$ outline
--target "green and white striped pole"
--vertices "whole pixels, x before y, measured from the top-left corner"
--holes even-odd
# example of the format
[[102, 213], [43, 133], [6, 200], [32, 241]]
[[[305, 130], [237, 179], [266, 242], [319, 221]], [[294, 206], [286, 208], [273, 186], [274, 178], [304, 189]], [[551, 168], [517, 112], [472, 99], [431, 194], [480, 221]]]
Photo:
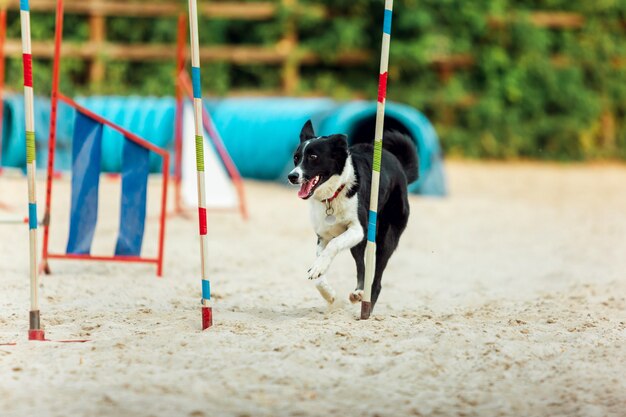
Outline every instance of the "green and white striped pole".
[[388, 67], [390, 43], [391, 28], [393, 4], [393, 0], [386, 0], [385, 4], [379, 80], [374, 146], [372, 175], [370, 197], [370, 204], [368, 224], [367, 243], [365, 255], [365, 274], [364, 291], [361, 306], [361, 319], [369, 319], [371, 312], [371, 298], [375, 267], [377, 214], [383, 138], [386, 93], [388, 74]]

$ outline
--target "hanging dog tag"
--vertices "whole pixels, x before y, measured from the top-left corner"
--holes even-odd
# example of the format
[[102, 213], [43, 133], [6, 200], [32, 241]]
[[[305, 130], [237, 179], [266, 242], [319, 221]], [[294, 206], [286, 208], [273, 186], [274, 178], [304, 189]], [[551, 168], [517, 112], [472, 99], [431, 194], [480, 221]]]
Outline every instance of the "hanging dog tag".
[[334, 213], [334, 209], [332, 207], [330, 203], [330, 201], [326, 200], [325, 205], [326, 203], [326, 215], [325, 222], [330, 225], [334, 224], [336, 222], [336, 218], [333, 213]]

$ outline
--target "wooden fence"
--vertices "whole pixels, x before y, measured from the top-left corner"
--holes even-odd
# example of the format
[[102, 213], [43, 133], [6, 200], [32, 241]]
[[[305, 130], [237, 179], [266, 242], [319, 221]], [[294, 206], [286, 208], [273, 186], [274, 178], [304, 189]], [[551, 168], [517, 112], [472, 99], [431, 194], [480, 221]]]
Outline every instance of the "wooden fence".
[[[236, 64], [258, 64], [277, 65], [282, 67], [282, 94], [293, 94], [299, 83], [299, 70], [301, 65], [315, 65], [321, 61], [320, 56], [312, 52], [299, 49], [295, 18], [301, 13], [324, 15], [326, 11], [320, 7], [298, 5], [297, 0], [281, 0], [280, 3], [263, 1], [249, 3], [239, 2], [207, 2], [199, 5], [199, 14], [211, 18], [233, 20], [260, 21], [275, 19], [282, 8], [287, 8], [292, 11], [289, 23], [281, 39], [272, 46], [233, 45], [208, 46], [200, 48], [200, 55], [202, 60], [224, 61]], [[85, 42], [64, 42], [61, 56], [84, 59], [90, 62], [89, 80], [95, 83], [101, 82], [105, 75], [104, 58], [131, 61], [156, 61], [175, 60], [176, 52], [175, 44], [125, 44], [108, 42], [106, 38], [106, 18], [115, 16], [138, 17], [174, 17], [186, 11], [184, 2], [168, 1], [143, 3], [115, 0], [64, 0], [64, 14], [86, 15], [89, 22], [89, 40]], [[352, 50], [338, 55], [335, 59], [336, 63], [342, 65], [358, 65], [370, 59], [370, 53], [362, 50]], [[34, 41], [32, 45], [33, 55], [50, 59], [54, 54], [53, 39], [49, 41]], [[30, 7], [33, 12], [54, 13], [56, 0], [30, 0]], [[19, 39], [7, 39], [5, 46], [5, 55], [15, 57], [21, 56], [21, 43]], [[19, 10], [19, 0], [10, 0], [8, 6], [9, 10]]]
[[[328, 12], [322, 7], [300, 5], [297, 0], [278, 0], [278, 2], [263, 1], [253, 2], [205, 2], [199, 5], [199, 12], [205, 17], [231, 20], [264, 21], [275, 19], [283, 8], [290, 10], [288, 23], [280, 40], [272, 46], [236, 45], [204, 46], [200, 49], [201, 60], [224, 61], [236, 64], [263, 64], [280, 66], [282, 76], [281, 91], [265, 92], [271, 94], [292, 94], [298, 90], [301, 66], [318, 64], [322, 59], [317, 54], [302, 48], [298, 43], [297, 18], [304, 13], [325, 17]], [[184, 2], [169, 0], [142, 2], [114, 0], [65, 0], [65, 14], [85, 15], [89, 22], [89, 39], [85, 42], [63, 42], [62, 56], [83, 59], [89, 61], [89, 81], [95, 83], [103, 82], [105, 75], [105, 58], [132, 61], [174, 61], [176, 56], [175, 44], [127, 44], [108, 42], [106, 34], [106, 18], [119, 16], [134, 17], [174, 17], [186, 10]], [[529, 14], [530, 23], [539, 27], [570, 29], [581, 28], [585, 23], [585, 17], [581, 14], [562, 12], [535, 12]], [[474, 64], [474, 57], [468, 54], [433, 56], [430, 61], [444, 83], [457, 70], [470, 67]], [[336, 55], [334, 63], [341, 66], [360, 65], [373, 59], [376, 54], [365, 50], [352, 50]], [[35, 41], [32, 46], [34, 56], [51, 58], [53, 54], [53, 38], [48, 41]], [[54, 13], [56, 0], [29, 0], [32, 12]], [[22, 56], [20, 39], [7, 39], [4, 54], [15, 57]], [[489, 18], [488, 22], [493, 28], [509, 24], [508, 18]], [[9, 0], [8, 10], [19, 10], [19, 0]], [[554, 57], [555, 65], [565, 65], [559, 57]], [[616, 66], [626, 63], [620, 61]]]

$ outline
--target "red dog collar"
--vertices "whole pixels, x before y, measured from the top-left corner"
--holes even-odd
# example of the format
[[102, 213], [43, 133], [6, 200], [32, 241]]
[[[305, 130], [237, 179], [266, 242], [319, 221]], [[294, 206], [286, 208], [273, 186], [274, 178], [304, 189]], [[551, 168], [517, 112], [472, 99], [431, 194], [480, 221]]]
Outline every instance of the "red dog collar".
[[333, 201], [340, 193], [345, 187], [345, 184], [344, 184], [339, 187], [332, 197], [331, 197], [322, 201], [326, 202], [324, 203], [329, 203]]

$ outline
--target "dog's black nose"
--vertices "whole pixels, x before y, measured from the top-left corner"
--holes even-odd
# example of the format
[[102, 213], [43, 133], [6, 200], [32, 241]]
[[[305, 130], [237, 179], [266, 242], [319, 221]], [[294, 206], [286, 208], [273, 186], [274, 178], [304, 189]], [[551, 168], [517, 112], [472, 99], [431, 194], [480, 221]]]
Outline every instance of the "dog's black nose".
[[298, 182], [299, 175], [297, 173], [293, 173], [293, 172], [288, 175], [288, 181], [289, 179], [290, 183], [295, 184]]

